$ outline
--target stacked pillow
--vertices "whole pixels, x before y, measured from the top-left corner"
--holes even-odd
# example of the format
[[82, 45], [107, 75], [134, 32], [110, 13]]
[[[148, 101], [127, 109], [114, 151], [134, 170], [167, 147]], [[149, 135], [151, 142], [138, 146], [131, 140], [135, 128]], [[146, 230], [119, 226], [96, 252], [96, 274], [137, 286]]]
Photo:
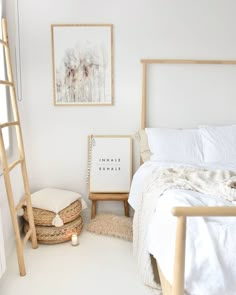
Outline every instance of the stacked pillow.
[[204, 126], [194, 129], [181, 129], [159, 128], [146, 128], [145, 130], [139, 131], [135, 138], [139, 139], [141, 156], [144, 162], [148, 160], [155, 161], [166, 161], [174, 163], [205, 164], [217, 163], [223, 164], [236, 163], [236, 125], [230, 126]]
[[200, 127], [199, 131], [200, 129], [202, 139], [204, 155], [204, 162], [207, 163], [236, 164], [236, 125], [231, 126], [222, 126], [214, 127], [208, 126], [204, 127]]

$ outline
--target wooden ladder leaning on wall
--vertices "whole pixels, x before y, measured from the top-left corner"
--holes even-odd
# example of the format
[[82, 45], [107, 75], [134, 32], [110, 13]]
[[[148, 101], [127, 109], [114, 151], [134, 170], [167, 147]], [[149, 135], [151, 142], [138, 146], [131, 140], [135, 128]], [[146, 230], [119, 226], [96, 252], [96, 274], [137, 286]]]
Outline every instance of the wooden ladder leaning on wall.
[[[6, 19], [3, 18], [2, 21], [3, 36], [3, 40], [0, 40], [0, 44], [4, 47], [5, 58], [6, 64], [6, 71], [8, 80], [4, 81], [0, 81], [0, 84], [7, 86], [9, 89], [10, 102], [12, 106], [13, 121], [0, 124], [0, 157], [8, 200], [10, 212], [15, 234], [17, 255], [20, 275], [23, 276], [26, 274], [24, 259], [23, 247], [30, 238], [32, 242], [32, 248], [37, 248], [38, 246], [35, 227], [32, 208], [30, 191], [27, 173], [24, 149], [23, 144], [22, 134], [17, 103], [16, 94], [13, 76], [12, 66], [10, 56], [10, 50], [9, 46], [7, 28], [7, 24]], [[18, 147], [19, 153], [19, 159], [8, 165], [7, 155], [4, 143], [2, 129], [9, 127], [15, 127]], [[21, 165], [21, 169], [23, 180], [25, 194], [17, 206], [15, 206], [13, 193], [10, 176], [10, 172], [18, 165]], [[17, 215], [17, 211], [23, 207], [22, 206], [26, 204], [29, 218], [29, 230], [26, 234], [23, 240], [21, 240], [20, 230]]]

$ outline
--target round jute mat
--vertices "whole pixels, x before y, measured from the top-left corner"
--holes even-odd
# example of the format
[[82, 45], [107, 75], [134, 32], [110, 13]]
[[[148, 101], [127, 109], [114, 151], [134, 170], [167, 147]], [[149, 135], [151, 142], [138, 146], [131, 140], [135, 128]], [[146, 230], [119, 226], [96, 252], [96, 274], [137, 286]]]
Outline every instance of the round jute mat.
[[87, 231], [97, 234], [112, 236], [124, 239], [130, 241], [132, 241], [133, 236], [132, 223], [132, 218], [124, 216], [118, 216], [113, 214], [107, 213], [102, 213], [97, 215], [96, 216], [93, 220], [92, 218], [91, 221], [87, 226]]

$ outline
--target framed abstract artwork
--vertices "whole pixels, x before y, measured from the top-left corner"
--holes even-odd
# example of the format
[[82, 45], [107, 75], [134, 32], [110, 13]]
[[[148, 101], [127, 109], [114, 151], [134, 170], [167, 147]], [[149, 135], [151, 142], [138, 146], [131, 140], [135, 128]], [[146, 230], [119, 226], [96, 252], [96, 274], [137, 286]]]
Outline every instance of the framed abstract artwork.
[[97, 25], [87, 24], [51, 24], [52, 48], [53, 78], [54, 101], [54, 105], [58, 106], [73, 105], [97, 105], [113, 105], [113, 26], [110, 24]]
[[89, 158], [88, 162], [89, 178], [89, 192], [98, 193], [128, 193], [130, 189], [131, 180], [132, 176], [132, 136], [118, 136], [90, 135], [89, 138]]

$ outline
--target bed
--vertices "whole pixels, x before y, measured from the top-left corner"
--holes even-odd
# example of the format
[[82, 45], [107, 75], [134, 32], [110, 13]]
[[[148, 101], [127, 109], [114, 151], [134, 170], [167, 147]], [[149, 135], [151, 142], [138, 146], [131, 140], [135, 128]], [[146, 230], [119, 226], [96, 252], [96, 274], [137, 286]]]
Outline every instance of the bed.
[[[174, 146], [174, 141], [162, 146], [162, 153], [168, 156], [161, 159], [153, 157], [142, 164], [135, 174], [132, 183], [129, 199], [130, 205], [135, 209], [134, 226], [142, 228], [141, 232], [134, 234], [134, 242], [137, 246], [137, 240], [145, 240], [146, 245], [141, 244], [135, 249], [137, 257], [144, 259], [143, 253], [147, 250], [150, 260], [150, 264], [146, 264], [139, 261], [142, 274], [146, 284], [155, 289], [154, 272], [149, 277], [147, 274], [153, 266], [153, 258], [158, 270], [158, 275], [161, 282], [163, 295], [209, 295], [223, 294], [232, 295], [236, 294], [236, 263], [233, 258], [233, 254], [236, 247], [236, 205], [235, 183], [236, 179], [236, 153], [233, 149], [236, 145], [236, 128], [234, 124], [227, 126], [204, 126], [192, 129], [190, 136], [188, 128], [186, 139], [190, 145], [188, 157], [182, 160], [178, 155], [187, 151], [181, 151], [182, 137], [179, 143], [179, 153], [172, 149], [173, 161], [168, 159], [169, 147]], [[147, 74], [148, 64], [218, 65], [229, 66], [236, 65], [236, 61], [178, 60], [142, 60], [143, 70], [143, 90], [141, 126], [143, 130], [146, 126]], [[190, 187], [180, 186], [178, 181], [170, 187], [160, 190], [160, 184], [155, 183], [180, 172], [190, 177]], [[191, 161], [192, 153], [196, 145], [196, 135], [201, 137], [201, 144], [205, 135], [206, 144], [204, 148], [204, 159]], [[147, 139], [151, 141], [152, 151], [155, 147], [150, 139], [155, 137], [156, 128], [146, 128], [146, 133], [150, 132]], [[222, 145], [224, 160], [214, 161], [214, 157], [218, 160]], [[194, 179], [205, 178], [204, 185]], [[158, 139], [162, 138], [162, 128], [159, 128]], [[222, 141], [222, 136], [226, 138], [223, 143], [217, 144], [214, 140]], [[175, 138], [175, 131], [170, 131], [170, 138]], [[178, 129], [177, 133], [187, 130]], [[229, 138], [229, 145], [224, 144]], [[214, 147], [219, 148], [214, 154]], [[194, 159], [200, 155], [194, 154]], [[208, 185], [211, 179], [213, 185]], [[142, 196], [139, 201], [137, 196]], [[178, 133], [176, 139], [180, 138]]]

